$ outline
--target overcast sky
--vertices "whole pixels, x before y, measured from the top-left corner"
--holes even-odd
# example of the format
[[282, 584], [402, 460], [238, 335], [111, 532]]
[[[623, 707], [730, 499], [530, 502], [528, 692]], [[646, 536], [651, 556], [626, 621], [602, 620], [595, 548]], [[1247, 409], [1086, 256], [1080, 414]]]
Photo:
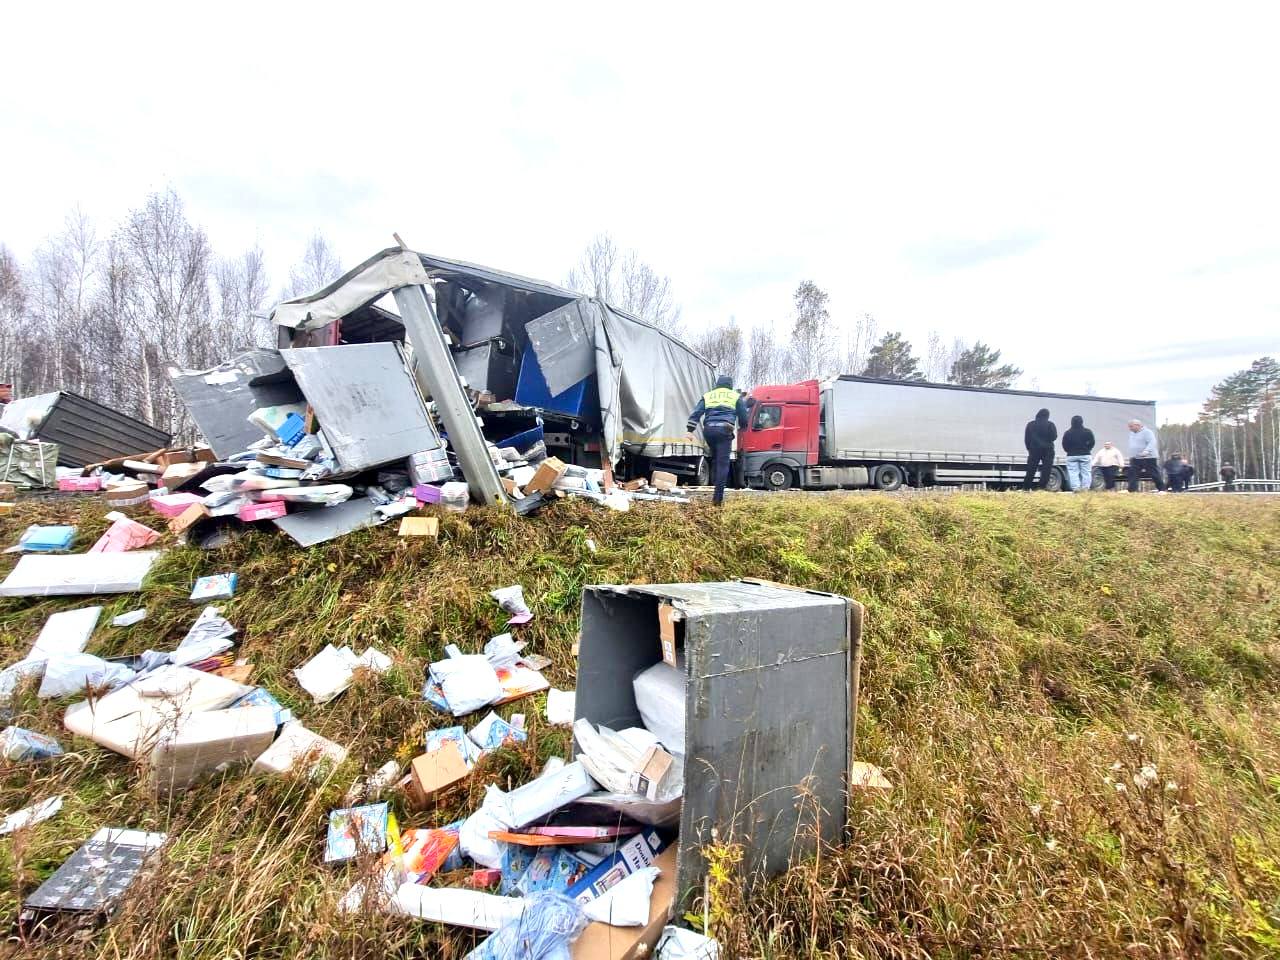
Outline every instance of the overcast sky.
[[810, 278], [829, 291], [837, 319], [872, 312], [883, 330], [902, 329], [922, 356], [928, 331], [993, 343], [1044, 389], [1156, 399], [1162, 420], [1192, 417], [1210, 384], [1261, 355], [1280, 353], [1280, 67], [1280, 4], [1079, 4], [803, 5], [448, 5], [281, 5], [13, 4], [5, 10], [0, 79], [0, 239], [24, 259], [76, 204], [106, 226], [153, 190], [174, 186], [223, 255], [260, 242], [278, 284], [318, 228], [350, 266], [390, 243], [394, 229], [414, 248], [559, 282], [591, 236], [605, 230], [669, 276], [691, 329], [735, 318], [744, 326], [785, 322], [796, 283]]

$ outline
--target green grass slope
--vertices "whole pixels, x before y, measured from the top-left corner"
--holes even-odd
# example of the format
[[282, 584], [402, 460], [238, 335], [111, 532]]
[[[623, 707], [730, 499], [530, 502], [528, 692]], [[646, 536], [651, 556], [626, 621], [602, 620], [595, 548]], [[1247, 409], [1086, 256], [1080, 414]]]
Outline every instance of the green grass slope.
[[[352, 759], [323, 784], [228, 774], [172, 798], [151, 797], [131, 763], [63, 731], [62, 708], [22, 690], [13, 723], [57, 736], [71, 753], [60, 762], [0, 766], [0, 814], [58, 792], [67, 798], [60, 815], [17, 837], [0, 838], [0, 921], [12, 935], [0, 953], [97, 957], [463, 957], [476, 937], [404, 918], [345, 918], [334, 905], [359, 872], [322, 864], [325, 817], [357, 774], [417, 753], [423, 730], [446, 723], [418, 698], [424, 666], [449, 642], [476, 651], [504, 622], [487, 590], [519, 581], [537, 616], [524, 635], [556, 664], [547, 672], [555, 685], [572, 688], [580, 590], [585, 583], [708, 580], [753, 576], [847, 594], [867, 604], [859, 756], [881, 766], [896, 786], [891, 795], [855, 798], [853, 842], [800, 865], [745, 898], [730, 846], [710, 850], [712, 884], [705, 912], [730, 957], [959, 957], [992, 955], [1153, 956], [1280, 956], [1280, 502], [1187, 497], [959, 495], [932, 497], [756, 497], [734, 501], [724, 510], [655, 506], [620, 515], [565, 502], [528, 521], [484, 511], [444, 515], [440, 543], [399, 540], [388, 527], [304, 552], [273, 532], [254, 533], [217, 553], [170, 549], [140, 596], [105, 598], [104, 619], [145, 604], [150, 617], [135, 628], [100, 627], [88, 650], [105, 654], [175, 646], [198, 611], [186, 598], [195, 576], [236, 569], [241, 591], [225, 607], [263, 684], [315, 731], [350, 746]], [[23, 946], [12, 937], [18, 903], [99, 826], [169, 831], [162, 862], [109, 926], [77, 940]], [[425, 816], [398, 811], [405, 826], [445, 823], [478, 804], [485, 782], [517, 783], [567, 745], [567, 734], [545, 727], [539, 697], [502, 709], [529, 715], [530, 743], [489, 757], [466, 798]], [[334, 703], [313, 707], [288, 672], [327, 643], [380, 647], [396, 660], [388, 676], [364, 678]], [[86, 599], [0, 600], [0, 663], [20, 658], [50, 612], [87, 604]], [[12, 543], [26, 523], [55, 519], [78, 521], [82, 549], [106, 526], [96, 503], [28, 504], [0, 522], [0, 543]]]

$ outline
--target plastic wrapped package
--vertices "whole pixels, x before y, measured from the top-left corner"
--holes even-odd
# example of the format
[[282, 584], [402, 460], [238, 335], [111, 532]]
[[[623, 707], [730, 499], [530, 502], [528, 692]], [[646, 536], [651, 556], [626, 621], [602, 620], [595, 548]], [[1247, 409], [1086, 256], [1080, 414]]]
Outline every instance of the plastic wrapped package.
[[524, 598], [522, 585], [514, 585], [507, 587], [495, 589], [489, 593], [503, 610], [509, 614], [508, 626], [527, 623], [531, 620], [533, 615]]
[[466, 510], [470, 501], [469, 489], [467, 483], [457, 482], [447, 482], [441, 486], [441, 504], [448, 510], [455, 512], [462, 512]]
[[718, 960], [720, 953], [718, 941], [687, 929], [673, 926], [666, 926], [656, 948], [656, 960]]
[[0, 757], [7, 761], [18, 761], [48, 759], [62, 755], [63, 749], [55, 739], [15, 726], [9, 726], [0, 732]]
[[679, 661], [679, 667], [673, 667], [662, 661], [639, 673], [633, 680], [633, 689], [638, 709], [645, 727], [656, 736], [670, 754], [682, 760], [685, 754], [685, 673], [683, 662]]
[[506, 794], [491, 786], [484, 802], [502, 822], [507, 829], [522, 827], [590, 793], [596, 786], [582, 764], [575, 762], [545, 773]]
[[467, 960], [570, 960], [572, 943], [587, 926], [588, 920], [581, 906], [572, 899], [557, 893], [543, 892], [526, 898], [524, 910], [519, 917], [501, 928], [467, 956]]
[[596, 898], [585, 905], [585, 912], [588, 919], [615, 926], [642, 927], [648, 922], [654, 884], [661, 872], [657, 867], [645, 867], [631, 873]]
[[95, 688], [107, 687], [114, 688], [124, 685], [134, 678], [135, 672], [128, 667], [117, 663], [111, 663], [95, 656], [81, 653], [73, 655], [53, 658], [46, 664], [44, 677], [37, 695], [41, 698], [54, 698], [72, 695], [84, 690], [87, 686]]
[[440, 685], [442, 693], [454, 716], [462, 716], [488, 706], [502, 697], [502, 690], [498, 676], [488, 658], [481, 654], [454, 657], [432, 663], [430, 667], [431, 675]]

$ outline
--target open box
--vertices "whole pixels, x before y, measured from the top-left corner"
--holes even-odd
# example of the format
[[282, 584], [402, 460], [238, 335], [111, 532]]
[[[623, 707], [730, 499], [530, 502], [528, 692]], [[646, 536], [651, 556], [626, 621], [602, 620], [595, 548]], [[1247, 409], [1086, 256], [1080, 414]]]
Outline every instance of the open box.
[[711, 842], [713, 828], [719, 840], [743, 845], [743, 870], [748, 877], [782, 872], [793, 858], [814, 854], [819, 843], [839, 842], [847, 826], [849, 768], [853, 757], [863, 606], [845, 597], [752, 580], [732, 582], [652, 585], [597, 585], [584, 588], [575, 716], [617, 730], [642, 724], [631, 683], [636, 674], [663, 660], [662, 633], [666, 633], [682, 657], [685, 673], [685, 722], [684, 795], [676, 857], [675, 912], [688, 910], [706, 872], [701, 848]]

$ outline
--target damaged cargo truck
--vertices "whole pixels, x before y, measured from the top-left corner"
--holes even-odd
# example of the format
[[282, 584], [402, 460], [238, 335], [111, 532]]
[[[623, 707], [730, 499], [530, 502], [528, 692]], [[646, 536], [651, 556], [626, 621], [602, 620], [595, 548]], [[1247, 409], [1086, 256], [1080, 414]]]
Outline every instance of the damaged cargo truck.
[[[489, 443], [526, 452], [540, 447], [567, 463], [597, 468], [609, 462], [620, 479], [662, 469], [705, 481], [704, 449], [686, 438], [685, 421], [700, 396], [713, 385], [714, 366], [675, 337], [596, 298], [513, 274], [391, 247], [375, 255], [320, 291], [279, 304], [272, 313], [281, 350], [390, 341], [408, 344], [408, 362], [426, 398], [443, 408], [459, 379]], [[447, 410], [441, 410], [451, 445], [458, 450], [457, 431], [471, 431], [470, 423], [450, 425]]]

